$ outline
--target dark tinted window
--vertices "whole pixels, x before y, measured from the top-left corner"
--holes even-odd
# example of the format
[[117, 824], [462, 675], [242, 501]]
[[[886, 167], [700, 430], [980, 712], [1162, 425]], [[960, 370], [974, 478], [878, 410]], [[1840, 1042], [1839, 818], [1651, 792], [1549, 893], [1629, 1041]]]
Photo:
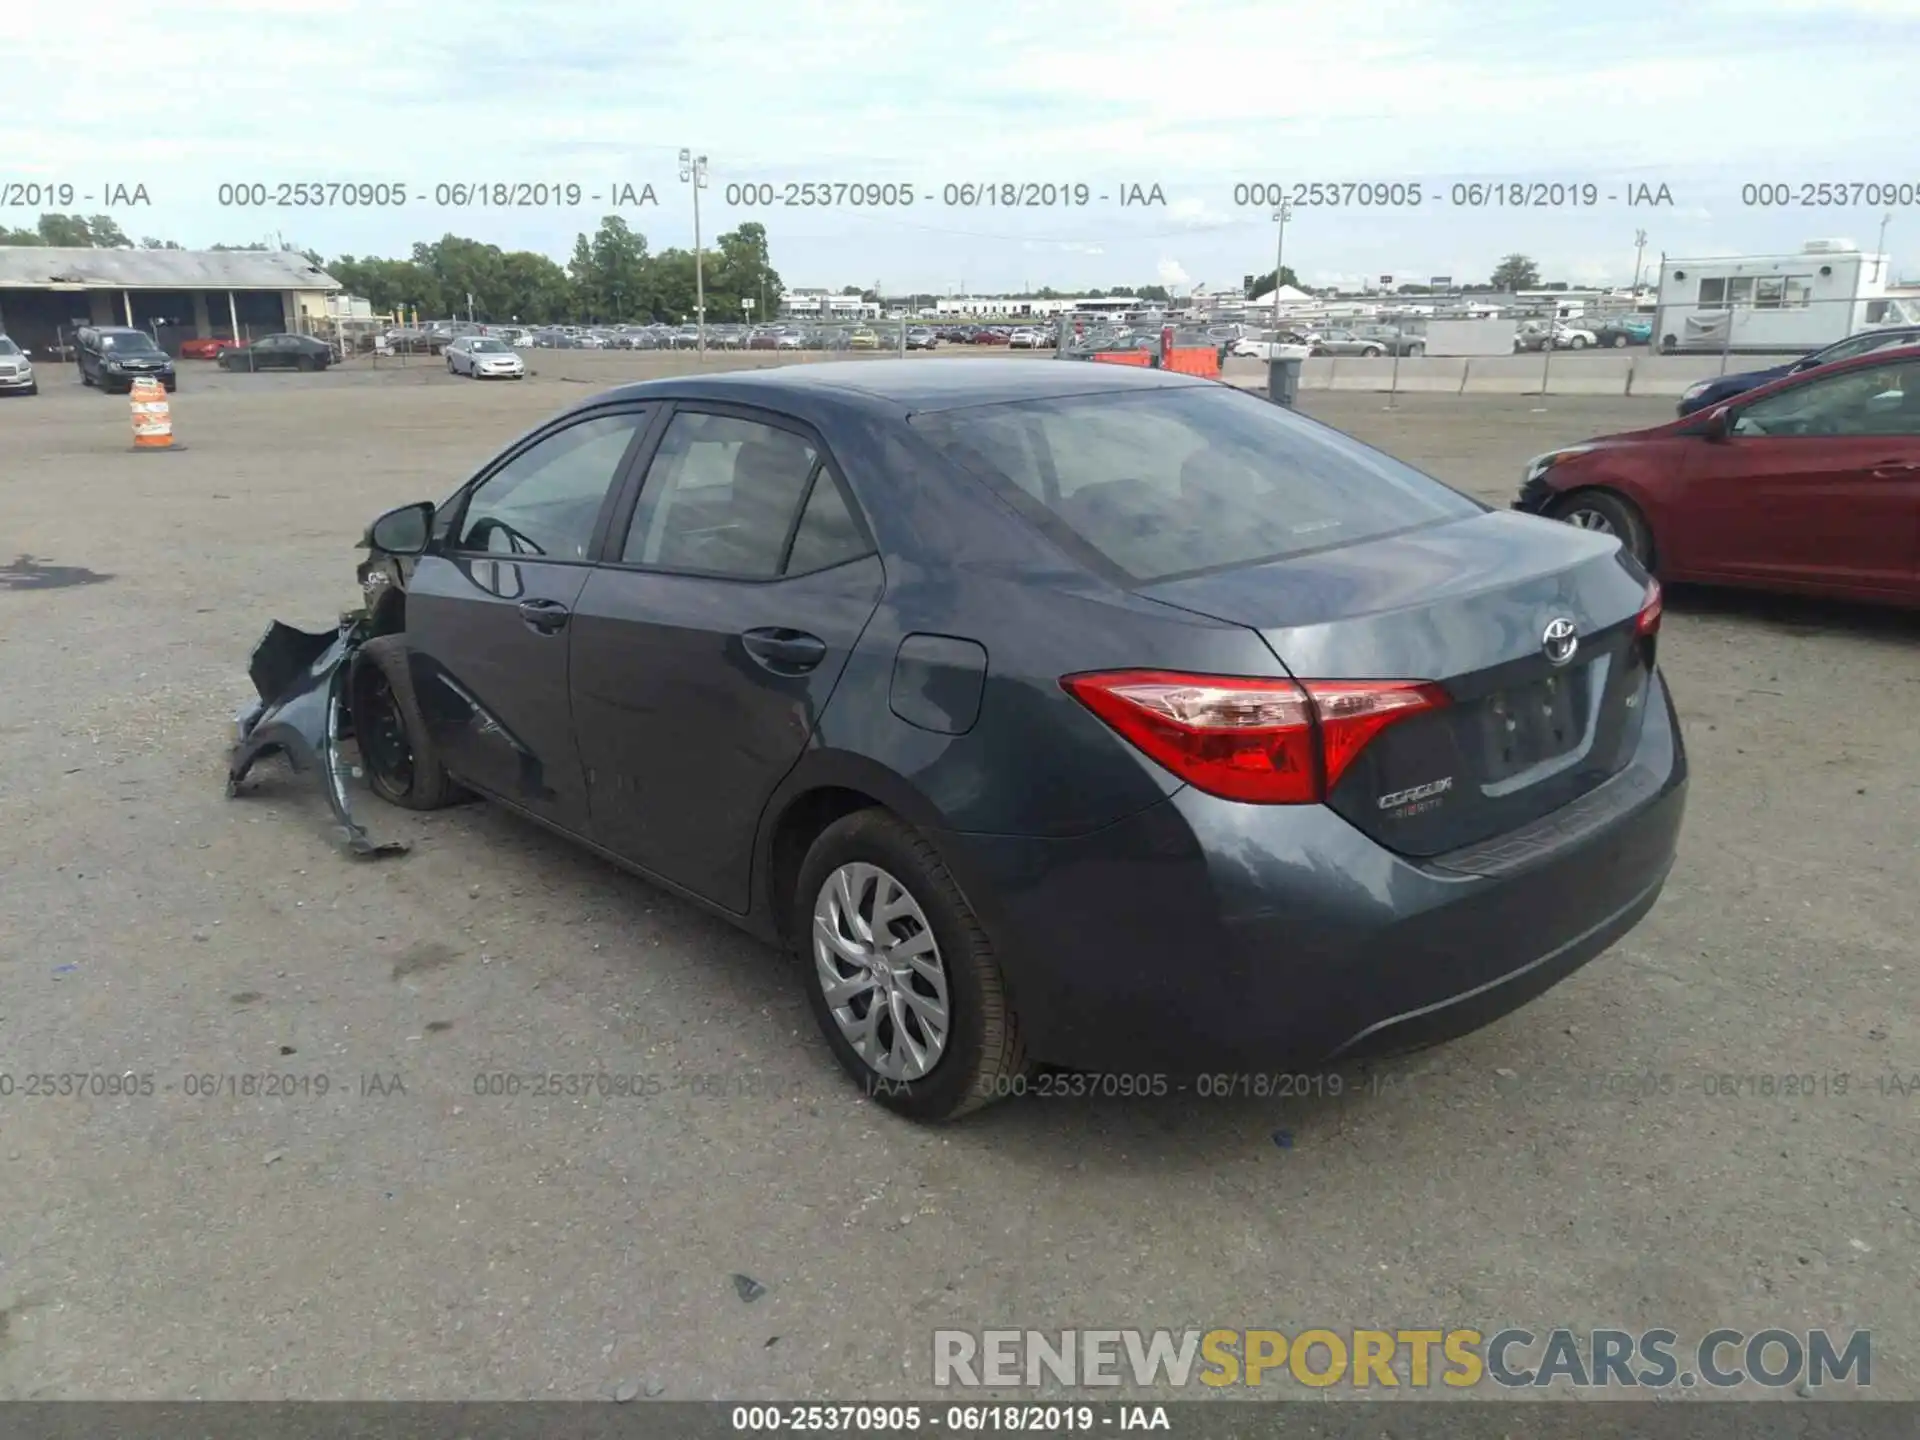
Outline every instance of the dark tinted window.
[[1264, 401], [1219, 386], [1127, 392], [974, 408], [919, 416], [911, 423], [965, 467], [1004, 490], [1041, 523], [1058, 523], [1138, 582], [1351, 543], [1408, 527], [1480, 514], [1483, 507], [1391, 457]]
[[645, 411], [631, 411], [584, 420], [544, 438], [514, 458], [475, 490], [462, 520], [459, 549], [538, 556], [567, 561], [584, 560], [607, 491], [636, 432], [647, 423]]
[[761, 579], [778, 575], [789, 532], [819, 458], [810, 443], [791, 431], [731, 416], [682, 411], [673, 417], [649, 468], [622, 553], [627, 563]]
[[799, 575], [822, 569], [867, 554], [871, 548], [832, 477], [820, 470], [795, 535], [784, 574]]

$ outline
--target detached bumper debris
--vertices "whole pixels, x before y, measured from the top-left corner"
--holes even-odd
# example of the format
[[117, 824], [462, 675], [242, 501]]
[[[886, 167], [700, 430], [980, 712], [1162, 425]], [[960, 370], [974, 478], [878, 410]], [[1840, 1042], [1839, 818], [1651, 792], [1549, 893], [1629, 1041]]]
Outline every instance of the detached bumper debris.
[[249, 662], [249, 676], [260, 699], [236, 717], [236, 739], [230, 758], [226, 794], [235, 797], [251, 769], [264, 756], [284, 754], [295, 773], [318, 772], [336, 823], [334, 839], [356, 858], [379, 858], [406, 853], [410, 847], [402, 842], [376, 843], [352, 816], [348, 787], [351, 776], [338, 748], [348, 729], [346, 686], [353, 656], [368, 637], [364, 613], [344, 616], [336, 632], [307, 632], [274, 620], [260, 640]]

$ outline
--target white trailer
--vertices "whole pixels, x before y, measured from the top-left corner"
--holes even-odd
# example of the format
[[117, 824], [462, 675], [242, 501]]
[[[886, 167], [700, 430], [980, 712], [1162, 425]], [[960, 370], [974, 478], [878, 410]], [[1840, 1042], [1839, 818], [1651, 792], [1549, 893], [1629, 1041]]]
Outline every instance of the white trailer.
[[1848, 240], [1813, 240], [1793, 254], [1662, 260], [1653, 342], [1664, 352], [1799, 353], [1816, 349], [1871, 326], [1914, 322], [1910, 304], [1887, 295], [1892, 269], [1885, 255], [1863, 253]]

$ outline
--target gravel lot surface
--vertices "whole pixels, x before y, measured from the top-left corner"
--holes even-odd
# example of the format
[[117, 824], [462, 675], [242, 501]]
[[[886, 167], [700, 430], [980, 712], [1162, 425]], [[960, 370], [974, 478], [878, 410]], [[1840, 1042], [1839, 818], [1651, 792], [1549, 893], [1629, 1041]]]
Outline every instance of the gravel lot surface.
[[[1681, 859], [1661, 905], [1621, 946], [1491, 1029], [1321, 1097], [1009, 1102], [947, 1129], [916, 1129], [859, 1100], [816, 1035], [794, 969], [726, 926], [500, 812], [473, 805], [422, 817], [361, 800], [375, 835], [415, 842], [405, 858], [354, 864], [329, 847], [318, 790], [271, 769], [243, 799], [222, 797], [224, 753], [251, 646], [271, 617], [319, 629], [354, 600], [354, 541], [379, 510], [444, 495], [519, 430], [615, 379], [693, 367], [694, 357], [535, 351], [529, 381], [478, 385], [425, 362], [306, 375], [226, 375], [188, 362], [173, 408], [182, 453], [132, 455], [127, 407], [46, 364], [39, 398], [0, 400], [0, 1077], [0, 1398], [663, 1398], [927, 1395], [935, 1327], [1668, 1326], [1690, 1341], [1714, 1327], [1871, 1327], [1876, 1394], [1920, 1397], [1920, 1080], [1914, 958], [1920, 927], [1920, 620], [1845, 607], [1692, 592], [1670, 597], [1662, 657], [1685, 722], [1695, 776]], [[1555, 444], [1668, 417], [1671, 401], [1318, 394], [1302, 408], [1502, 505], [1528, 457]], [[507, 1098], [476, 1093], [476, 1079], [505, 1071], [641, 1076], [646, 1098]], [[151, 1094], [30, 1097], [29, 1075], [149, 1075]], [[265, 1075], [292, 1077], [294, 1094], [246, 1094]]]

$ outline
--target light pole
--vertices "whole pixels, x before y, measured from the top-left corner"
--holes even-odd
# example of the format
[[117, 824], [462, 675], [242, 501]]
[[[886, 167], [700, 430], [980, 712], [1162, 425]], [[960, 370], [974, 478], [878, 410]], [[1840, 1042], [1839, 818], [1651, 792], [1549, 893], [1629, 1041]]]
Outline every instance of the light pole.
[[1884, 241], [1887, 228], [1893, 217], [1893, 212], [1884, 212], [1876, 243], [1876, 262], [1874, 278], [1877, 283], [1881, 278], [1881, 270], [1884, 263]]
[[707, 184], [708, 158], [704, 155], [694, 156], [690, 149], [683, 148], [680, 152], [680, 179], [692, 186], [695, 246], [697, 350], [702, 362], [705, 355], [705, 318], [703, 262], [701, 244], [699, 193]]
[[1639, 289], [1643, 263], [1643, 254], [1647, 239], [1647, 231], [1639, 228], [1636, 232], [1636, 260], [1631, 291], [1631, 297], [1637, 311], [1639, 301]]
[[1274, 328], [1277, 335], [1281, 327], [1281, 289], [1282, 283], [1285, 227], [1291, 213], [1291, 202], [1283, 202], [1273, 213], [1273, 219], [1277, 222], [1278, 230], [1277, 236], [1274, 296]]

